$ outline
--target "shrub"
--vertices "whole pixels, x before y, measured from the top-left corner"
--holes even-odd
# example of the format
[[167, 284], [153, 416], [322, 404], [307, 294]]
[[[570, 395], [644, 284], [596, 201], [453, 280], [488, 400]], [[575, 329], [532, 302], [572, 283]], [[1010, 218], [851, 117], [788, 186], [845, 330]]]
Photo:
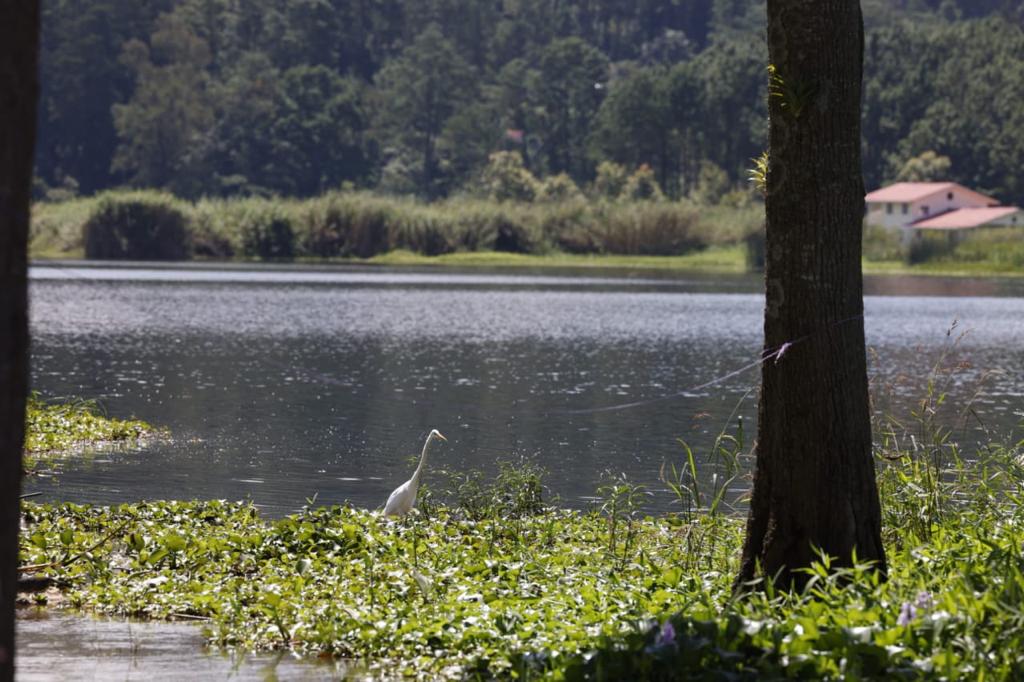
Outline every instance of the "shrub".
[[539, 190], [536, 197], [539, 201], [548, 202], [559, 202], [579, 200], [583, 198], [582, 193], [571, 177], [564, 173], [559, 174], [547, 177], [540, 184]]
[[728, 175], [722, 168], [710, 161], [705, 160], [700, 163], [697, 182], [695, 190], [692, 194], [692, 198], [700, 203], [711, 205], [719, 203], [723, 196], [730, 191], [731, 187]]
[[584, 227], [575, 227], [558, 233], [554, 240], [555, 245], [564, 252], [575, 254], [588, 254], [599, 253], [601, 250], [601, 241], [598, 236], [591, 230]]
[[347, 197], [333, 194], [314, 200], [305, 215], [304, 225], [305, 229], [301, 241], [303, 252], [309, 255], [326, 258], [340, 256], [345, 248], [351, 226], [355, 221], [354, 214], [355, 208], [354, 201]]
[[84, 253], [84, 226], [95, 210], [98, 199], [94, 197], [87, 197], [59, 203], [42, 202], [34, 203], [32, 207], [29, 240], [29, 250], [32, 258], [40, 255], [53, 256], [69, 256], [82, 257]]
[[310, 255], [322, 257], [351, 257], [368, 258], [393, 248], [389, 233], [399, 216], [398, 206], [404, 206], [404, 202], [394, 199], [385, 199], [365, 194], [331, 194], [314, 201], [306, 214], [305, 221], [305, 232], [302, 241], [304, 251]]
[[488, 248], [488, 243], [493, 243], [494, 235], [489, 228], [493, 216], [503, 210], [499, 207], [485, 202], [460, 201], [449, 205], [444, 208], [445, 218], [453, 243], [457, 248], [474, 251]]
[[481, 182], [487, 196], [498, 201], [521, 201], [528, 202], [533, 200], [537, 194], [539, 187], [536, 179], [529, 170], [524, 167], [521, 155], [517, 152], [497, 152], [490, 155], [488, 163], [481, 176]]
[[592, 185], [592, 192], [596, 197], [611, 200], [616, 200], [621, 196], [626, 185], [629, 176], [625, 166], [609, 161], [603, 161], [597, 167], [595, 180]]
[[409, 210], [399, 219], [394, 222], [389, 239], [391, 248], [405, 249], [431, 256], [449, 253], [455, 250], [448, 222], [431, 207], [417, 206]]
[[904, 254], [904, 259], [907, 264], [912, 265], [948, 255], [952, 252], [953, 248], [950, 234], [927, 234], [919, 231], [910, 243]]
[[83, 226], [83, 235], [86, 258], [95, 259], [162, 260], [180, 260], [189, 256], [189, 239], [188, 220], [185, 213], [173, 197], [157, 193], [139, 193], [103, 196]]
[[748, 271], [756, 271], [763, 270], [765, 266], [766, 244], [766, 236], [764, 228], [751, 233], [745, 237], [744, 242], [746, 249], [746, 264]]
[[522, 224], [514, 221], [505, 214], [497, 214], [491, 225], [494, 231], [494, 237], [489, 246], [496, 251], [523, 253], [531, 252], [536, 241], [531, 235], [529, 230]]
[[352, 213], [353, 220], [349, 227], [346, 241], [343, 245], [341, 255], [368, 258], [389, 250], [389, 227], [395, 218], [394, 213], [385, 202], [368, 201], [357, 205], [357, 210]]
[[243, 237], [246, 255], [254, 255], [264, 259], [291, 259], [294, 254], [294, 236], [290, 221], [282, 216], [275, 216], [266, 222], [253, 223]]
[[693, 228], [693, 236], [702, 243], [708, 245], [719, 245], [744, 243], [748, 236], [764, 229], [765, 216], [763, 203], [756, 201], [747, 206], [739, 208], [722, 205], [709, 206], [697, 204], [689, 200], [682, 200], [676, 203], [684, 210], [690, 211], [699, 217], [697, 224]]
[[600, 219], [604, 207], [594, 207], [583, 201], [569, 201], [538, 206], [535, 212], [538, 219], [538, 226], [544, 240], [555, 245], [563, 251], [571, 253], [595, 253], [601, 251], [601, 242], [594, 226]]
[[265, 259], [291, 259], [294, 255], [295, 238], [291, 219], [281, 208], [269, 202], [261, 201], [245, 212], [240, 228], [242, 247], [241, 251], [244, 256]]
[[601, 237], [604, 249], [611, 253], [637, 255], [678, 255], [697, 247], [701, 242], [694, 236], [693, 231], [699, 220], [699, 214], [696, 210], [684, 208], [678, 204], [653, 204], [649, 205], [636, 205], [626, 210], [610, 211]]
[[906, 257], [905, 249], [902, 244], [901, 231], [877, 225], [866, 225], [863, 233], [862, 252], [864, 258], [871, 261], [881, 261], [902, 260]]
[[961, 263], [988, 262], [997, 267], [1013, 269], [1024, 268], [1024, 228], [1013, 226], [995, 227], [980, 228], [969, 231], [965, 238], [956, 245], [951, 255], [951, 259]]
[[663, 194], [652, 169], [647, 164], [643, 164], [626, 180], [621, 196], [635, 201], [658, 200], [663, 199]]
[[225, 201], [202, 201], [194, 207], [192, 214], [192, 251], [195, 256], [218, 259], [228, 259], [234, 257], [237, 252], [236, 247], [232, 240], [232, 233], [226, 218], [227, 210]]

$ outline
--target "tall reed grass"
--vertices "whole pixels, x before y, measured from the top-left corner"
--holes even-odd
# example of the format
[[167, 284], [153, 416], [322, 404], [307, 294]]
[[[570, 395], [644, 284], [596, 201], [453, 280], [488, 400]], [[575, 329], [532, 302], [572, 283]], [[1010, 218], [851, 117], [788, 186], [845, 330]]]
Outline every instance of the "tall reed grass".
[[126, 195], [105, 195], [100, 198], [82, 226], [85, 257], [100, 259], [163, 260], [182, 260], [189, 254], [189, 243], [187, 205], [166, 194], [151, 192], [134, 192]]
[[705, 207], [689, 202], [645, 201], [591, 201], [575, 196], [556, 202], [503, 202], [462, 196], [430, 204], [407, 198], [388, 197], [365, 192], [334, 192], [306, 200], [258, 198], [204, 199], [192, 204], [160, 192], [107, 192], [100, 197], [36, 205], [33, 217], [33, 253], [51, 256], [67, 255], [103, 258], [214, 259], [369, 258], [398, 248], [429, 256], [461, 251], [492, 251], [537, 254], [558, 250], [572, 253], [646, 255], [677, 255], [714, 245], [739, 243], [760, 227], [760, 208]]

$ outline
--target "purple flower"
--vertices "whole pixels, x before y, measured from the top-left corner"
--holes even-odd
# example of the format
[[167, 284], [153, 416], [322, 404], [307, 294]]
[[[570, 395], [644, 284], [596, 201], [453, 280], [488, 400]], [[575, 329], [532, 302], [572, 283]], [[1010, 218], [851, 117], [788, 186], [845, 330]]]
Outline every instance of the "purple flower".
[[673, 626], [670, 621], [666, 621], [661, 628], [659, 633], [656, 638], [654, 643], [656, 647], [662, 647], [675, 646], [675, 642], [676, 634]]
[[926, 611], [931, 609], [934, 605], [934, 601], [932, 595], [927, 591], [920, 591], [917, 596], [914, 602], [914, 605], [917, 609]]
[[901, 626], [907, 626], [916, 616], [916, 609], [914, 605], [909, 602], [904, 602], [902, 605], [899, 616], [896, 623]]

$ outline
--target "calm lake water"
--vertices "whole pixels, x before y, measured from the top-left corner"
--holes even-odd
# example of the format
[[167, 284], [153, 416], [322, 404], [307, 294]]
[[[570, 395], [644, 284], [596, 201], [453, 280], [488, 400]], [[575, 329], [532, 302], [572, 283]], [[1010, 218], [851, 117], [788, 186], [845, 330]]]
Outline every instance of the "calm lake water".
[[[432, 452], [431, 468], [493, 471], [497, 460], [531, 457], [548, 470], [547, 484], [565, 506], [586, 507], [609, 469], [650, 487], [652, 510], [672, 509], [672, 500], [658, 480], [663, 462], [682, 462], [681, 437], [702, 455], [734, 411], [745, 418], [748, 435], [753, 433], [758, 370], [734, 371], [755, 362], [760, 351], [763, 301], [760, 277], [638, 272], [468, 271], [286, 266], [123, 266], [64, 263], [31, 268], [32, 385], [46, 397], [77, 396], [96, 399], [115, 417], [135, 416], [169, 428], [171, 436], [136, 448], [102, 450], [59, 463], [59, 477], [32, 477], [25, 484], [50, 499], [105, 503], [151, 498], [249, 498], [272, 514], [288, 513], [316, 494], [318, 502], [377, 507], [411, 473], [410, 456], [417, 455], [427, 432], [436, 427], [449, 438]], [[928, 370], [943, 351], [970, 362], [953, 384], [953, 405], [964, 404], [987, 371], [978, 409], [988, 424], [1007, 434], [1021, 422], [1024, 405], [1024, 281], [893, 277], [868, 279], [865, 320], [875, 384], [898, 382], [896, 409], [906, 409], [923, 391]], [[637, 402], [634, 408], [606, 409]]]
[[341, 680], [349, 672], [359, 673], [359, 669], [350, 670], [343, 661], [295, 656], [285, 652], [250, 654], [220, 652], [204, 648], [205, 640], [201, 627], [193, 623], [144, 622], [98, 617], [51, 609], [18, 609], [17, 626], [16, 679], [20, 682], [50, 682], [54, 680], [139, 681], [146, 682], [191, 680], [228, 679], [240, 682], [300, 680], [304, 681]]

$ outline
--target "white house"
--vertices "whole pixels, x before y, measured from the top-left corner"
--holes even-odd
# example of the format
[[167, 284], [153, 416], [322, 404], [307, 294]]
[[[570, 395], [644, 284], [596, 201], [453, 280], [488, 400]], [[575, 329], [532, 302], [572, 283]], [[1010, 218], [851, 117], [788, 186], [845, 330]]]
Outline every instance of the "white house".
[[919, 230], [961, 230], [987, 226], [1001, 226], [1024, 225], [1024, 213], [1016, 206], [1000, 206], [996, 199], [951, 182], [902, 182], [868, 193], [865, 198], [867, 208], [866, 223], [895, 229], [903, 228], [905, 237], [909, 238]]

